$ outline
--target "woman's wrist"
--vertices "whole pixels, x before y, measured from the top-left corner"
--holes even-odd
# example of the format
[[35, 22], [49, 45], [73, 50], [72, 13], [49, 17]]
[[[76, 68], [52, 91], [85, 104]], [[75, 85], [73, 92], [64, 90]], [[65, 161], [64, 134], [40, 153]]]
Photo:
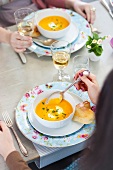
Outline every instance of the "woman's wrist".
[[5, 161], [6, 161], [7, 158], [9, 154], [13, 152], [14, 151], [16, 151], [16, 148], [14, 147], [7, 149], [7, 151], [2, 154], [4, 155], [2, 155]]
[[10, 40], [11, 38], [12, 32], [1, 27], [0, 28], [0, 42], [6, 43], [10, 44]]
[[12, 32], [10, 31], [8, 31], [6, 37], [6, 43], [10, 44], [11, 42], [11, 38]]
[[69, 9], [72, 9], [74, 5], [74, 0], [65, 0], [65, 7]]

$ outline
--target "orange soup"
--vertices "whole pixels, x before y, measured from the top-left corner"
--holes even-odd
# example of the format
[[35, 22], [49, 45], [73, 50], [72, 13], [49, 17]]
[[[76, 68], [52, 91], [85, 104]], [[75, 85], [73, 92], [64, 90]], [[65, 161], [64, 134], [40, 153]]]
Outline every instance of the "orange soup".
[[52, 99], [52, 102], [50, 102], [47, 104], [45, 104], [46, 98], [44, 99], [36, 106], [35, 111], [38, 116], [43, 119], [50, 121], [57, 121], [62, 120], [68, 117], [73, 111], [73, 109], [70, 103], [64, 99], [59, 103], [57, 97], [56, 99]]
[[63, 29], [67, 27], [69, 24], [68, 19], [67, 21], [64, 17], [58, 16], [49, 16], [44, 18], [39, 22], [39, 26], [40, 26], [44, 29], [50, 31], [58, 31]]

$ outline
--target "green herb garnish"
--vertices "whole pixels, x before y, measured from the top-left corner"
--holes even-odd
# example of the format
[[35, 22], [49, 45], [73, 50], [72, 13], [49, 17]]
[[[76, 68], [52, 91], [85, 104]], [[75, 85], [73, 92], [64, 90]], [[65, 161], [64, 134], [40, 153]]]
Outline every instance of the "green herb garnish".
[[52, 110], [52, 113], [55, 113], [55, 110]]
[[63, 113], [61, 114], [65, 115], [67, 114]]
[[54, 116], [59, 116], [57, 114]]

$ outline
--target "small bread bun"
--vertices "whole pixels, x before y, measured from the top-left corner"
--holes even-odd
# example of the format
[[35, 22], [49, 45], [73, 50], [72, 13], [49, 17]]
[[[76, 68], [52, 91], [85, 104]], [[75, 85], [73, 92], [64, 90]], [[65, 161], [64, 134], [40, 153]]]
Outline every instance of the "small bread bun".
[[95, 118], [95, 114], [94, 113], [91, 109], [90, 104], [88, 101], [86, 101], [82, 103], [76, 105], [76, 109], [75, 113], [73, 117], [73, 121], [76, 121], [83, 124], [89, 124], [93, 122]]
[[33, 38], [35, 38], [41, 35], [39, 31], [38, 30], [37, 26], [35, 26], [34, 29], [34, 31], [31, 36]]

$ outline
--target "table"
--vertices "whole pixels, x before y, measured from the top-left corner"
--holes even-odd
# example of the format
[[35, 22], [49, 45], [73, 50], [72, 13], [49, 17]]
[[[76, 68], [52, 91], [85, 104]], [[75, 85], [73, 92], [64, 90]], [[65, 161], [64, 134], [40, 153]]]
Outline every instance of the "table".
[[[46, 83], [52, 81], [52, 77], [54, 73], [55, 75], [56, 70], [53, 65], [51, 57], [45, 56], [39, 58], [33, 53], [27, 55], [27, 64], [22, 64], [17, 54], [13, 51], [9, 45], [0, 43], [0, 48], [0, 113], [2, 113], [5, 109], [6, 110], [10, 113], [11, 118], [14, 122], [14, 109], [21, 98], [27, 90], [31, 89], [37, 85]], [[100, 85], [101, 87], [106, 76], [113, 67], [113, 50], [108, 43], [107, 39], [104, 43], [104, 51], [103, 58], [98, 62], [90, 62], [90, 68], [91, 72], [95, 74]], [[96, 21], [94, 25], [96, 27], [101, 31], [102, 31], [102, 35], [109, 35], [113, 36], [113, 20], [103, 6], [97, 1], [91, 3], [96, 9], [96, 13], [97, 17]], [[37, 158], [39, 157], [39, 156], [32, 143], [32, 142], [25, 138], [18, 129], [15, 123], [14, 123], [14, 127], [18, 135], [21, 139], [24, 145], [25, 145], [29, 152], [29, 157], [25, 158], [24, 156], [24, 160], [28, 162], [32, 161]], [[72, 54], [69, 65], [66, 70], [71, 76], [72, 74], [72, 61], [74, 56], [79, 54], [84, 55], [88, 55], [87, 51], [84, 46], [82, 49]], [[4, 170], [8, 169], [6, 165], [1, 156], [0, 157], [0, 169]], [[19, 149], [16, 141], [14, 137], [14, 139], [15, 145], [17, 150], [19, 151]], [[9, 29], [15, 29], [15, 25]], [[2, 120], [3, 119], [1, 114], [0, 115], [0, 120]], [[105, 22], [106, 20], [106, 24], [105, 26]]]

